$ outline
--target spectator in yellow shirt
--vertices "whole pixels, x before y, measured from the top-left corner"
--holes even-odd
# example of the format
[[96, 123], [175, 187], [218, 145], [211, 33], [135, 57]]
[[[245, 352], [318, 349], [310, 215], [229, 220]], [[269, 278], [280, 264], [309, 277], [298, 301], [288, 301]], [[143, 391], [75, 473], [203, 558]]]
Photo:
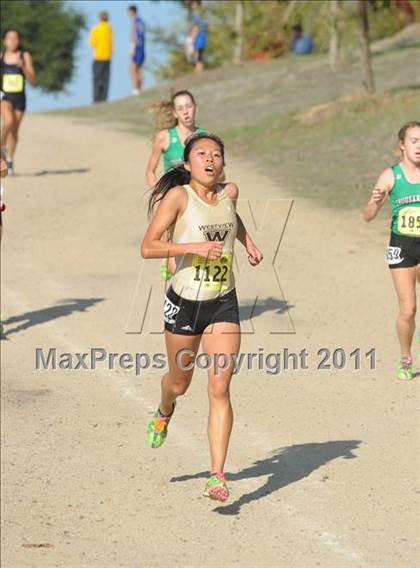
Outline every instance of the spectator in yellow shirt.
[[99, 23], [91, 30], [89, 38], [89, 43], [93, 50], [93, 99], [95, 103], [105, 101], [108, 96], [108, 92], [110, 76], [110, 66], [113, 48], [112, 33], [112, 28], [108, 21], [109, 17], [106, 11], [99, 12]]

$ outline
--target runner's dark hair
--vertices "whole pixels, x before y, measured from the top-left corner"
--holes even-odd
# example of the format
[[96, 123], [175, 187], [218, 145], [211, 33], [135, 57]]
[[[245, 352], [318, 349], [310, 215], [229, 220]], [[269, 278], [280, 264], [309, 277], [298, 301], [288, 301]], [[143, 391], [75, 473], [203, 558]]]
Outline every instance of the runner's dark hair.
[[16, 28], [11, 27], [4, 29], [2, 36], [3, 42], [9, 32], [14, 32], [18, 35], [19, 43], [18, 47], [18, 51], [23, 51], [22, 41], [22, 37], [20, 33]]
[[[152, 190], [152, 193], [149, 199], [148, 210], [148, 216], [152, 213], [155, 205], [160, 202], [173, 187], [189, 184], [191, 177], [190, 173], [183, 165], [172, 169], [165, 173], [159, 180]], [[224, 143], [217, 135], [205, 132], [206, 133], [196, 133], [190, 136], [186, 141], [183, 158], [184, 162], [188, 162], [191, 151], [196, 142], [203, 139], [209, 139], [214, 141], [219, 147], [221, 152], [224, 166]]]

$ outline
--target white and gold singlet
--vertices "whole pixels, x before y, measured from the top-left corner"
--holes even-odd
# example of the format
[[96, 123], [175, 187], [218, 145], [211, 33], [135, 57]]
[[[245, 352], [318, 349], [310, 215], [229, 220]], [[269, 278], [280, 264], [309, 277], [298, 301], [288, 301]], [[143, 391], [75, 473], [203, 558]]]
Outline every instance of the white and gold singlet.
[[217, 260], [210, 260], [191, 254], [175, 257], [177, 268], [171, 283], [173, 290], [181, 297], [195, 301], [212, 300], [231, 291], [235, 286], [233, 271], [233, 260], [234, 244], [237, 232], [237, 221], [235, 205], [225, 191], [222, 185], [216, 187], [217, 202], [211, 205], [203, 201], [189, 185], [184, 185], [188, 201], [185, 211], [176, 221], [173, 231], [172, 238], [173, 243], [181, 244], [211, 241], [224, 241], [223, 253]]

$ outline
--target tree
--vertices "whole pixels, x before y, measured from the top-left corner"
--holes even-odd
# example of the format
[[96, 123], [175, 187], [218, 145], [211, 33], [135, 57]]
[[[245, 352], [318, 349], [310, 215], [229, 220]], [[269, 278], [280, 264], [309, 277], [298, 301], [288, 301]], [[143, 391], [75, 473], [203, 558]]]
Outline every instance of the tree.
[[332, 71], [336, 71], [338, 63], [339, 55], [339, 41], [338, 22], [339, 0], [330, 0], [330, 31], [329, 54], [329, 61]]
[[289, 20], [294, 12], [299, 2], [299, 0], [290, 0], [284, 12], [281, 22], [283, 26], [286, 25]]
[[235, 19], [234, 25], [235, 33], [235, 42], [233, 56], [233, 64], [240, 64], [242, 60], [243, 46], [243, 36], [244, 4], [244, 0], [237, 0], [236, 4]]
[[37, 74], [37, 83], [45, 92], [58, 92], [62, 90], [67, 82], [71, 80], [75, 66], [74, 51], [81, 32], [86, 26], [85, 18], [82, 13], [67, 6], [63, 0], [25, 0], [13, 1], [1, 0], [0, 5], [2, 15], [1, 22], [1, 32], [10, 27], [16, 28], [21, 34], [24, 49], [30, 51], [33, 57], [35, 69]]
[[370, 50], [369, 41], [369, 28], [368, 5], [367, 0], [358, 0], [359, 24], [359, 32], [361, 52], [361, 56], [365, 86], [368, 92], [371, 93], [375, 92], [375, 87]]
[[[330, 63], [333, 69], [337, 66], [339, 57], [344, 60], [353, 56], [361, 35], [357, 0], [208, 0], [202, 2], [202, 9], [209, 26], [208, 45], [205, 52], [205, 68], [209, 69], [240, 61], [269, 59], [279, 57], [289, 52], [290, 42], [290, 26], [295, 23], [300, 23], [306, 31], [312, 34], [316, 53], [330, 53]], [[190, 12], [190, 0], [183, 0], [179, 2], [185, 9], [185, 23], [176, 30], [172, 27], [170, 31], [160, 28], [153, 28], [155, 42], [165, 46], [169, 53], [168, 61], [157, 71], [160, 78], [174, 78], [192, 71], [192, 66], [186, 62], [183, 43], [188, 24], [187, 19]], [[402, 26], [397, 16], [398, 11], [395, 2], [389, 3], [385, 0], [377, 0], [369, 15], [369, 36], [372, 41], [395, 34]]]

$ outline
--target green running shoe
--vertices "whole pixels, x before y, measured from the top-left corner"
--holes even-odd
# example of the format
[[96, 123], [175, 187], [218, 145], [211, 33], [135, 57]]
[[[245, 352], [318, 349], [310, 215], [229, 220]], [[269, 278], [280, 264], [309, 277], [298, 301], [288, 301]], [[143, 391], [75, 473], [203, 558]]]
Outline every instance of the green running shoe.
[[152, 448], [158, 448], [162, 445], [165, 440], [167, 435], [168, 427], [170, 420], [174, 412], [176, 405], [176, 401], [174, 401], [172, 409], [170, 415], [165, 415], [161, 414], [159, 407], [153, 415], [152, 419], [149, 423], [147, 429], [147, 439], [148, 445]]
[[400, 380], [412, 380], [413, 378], [413, 362], [411, 357], [401, 357], [401, 358], [397, 371], [397, 378]]
[[227, 500], [229, 496], [229, 491], [226, 484], [225, 478], [223, 473], [215, 473], [210, 477], [206, 483], [204, 490], [203, 495], [212, 499], [223, 502]]

